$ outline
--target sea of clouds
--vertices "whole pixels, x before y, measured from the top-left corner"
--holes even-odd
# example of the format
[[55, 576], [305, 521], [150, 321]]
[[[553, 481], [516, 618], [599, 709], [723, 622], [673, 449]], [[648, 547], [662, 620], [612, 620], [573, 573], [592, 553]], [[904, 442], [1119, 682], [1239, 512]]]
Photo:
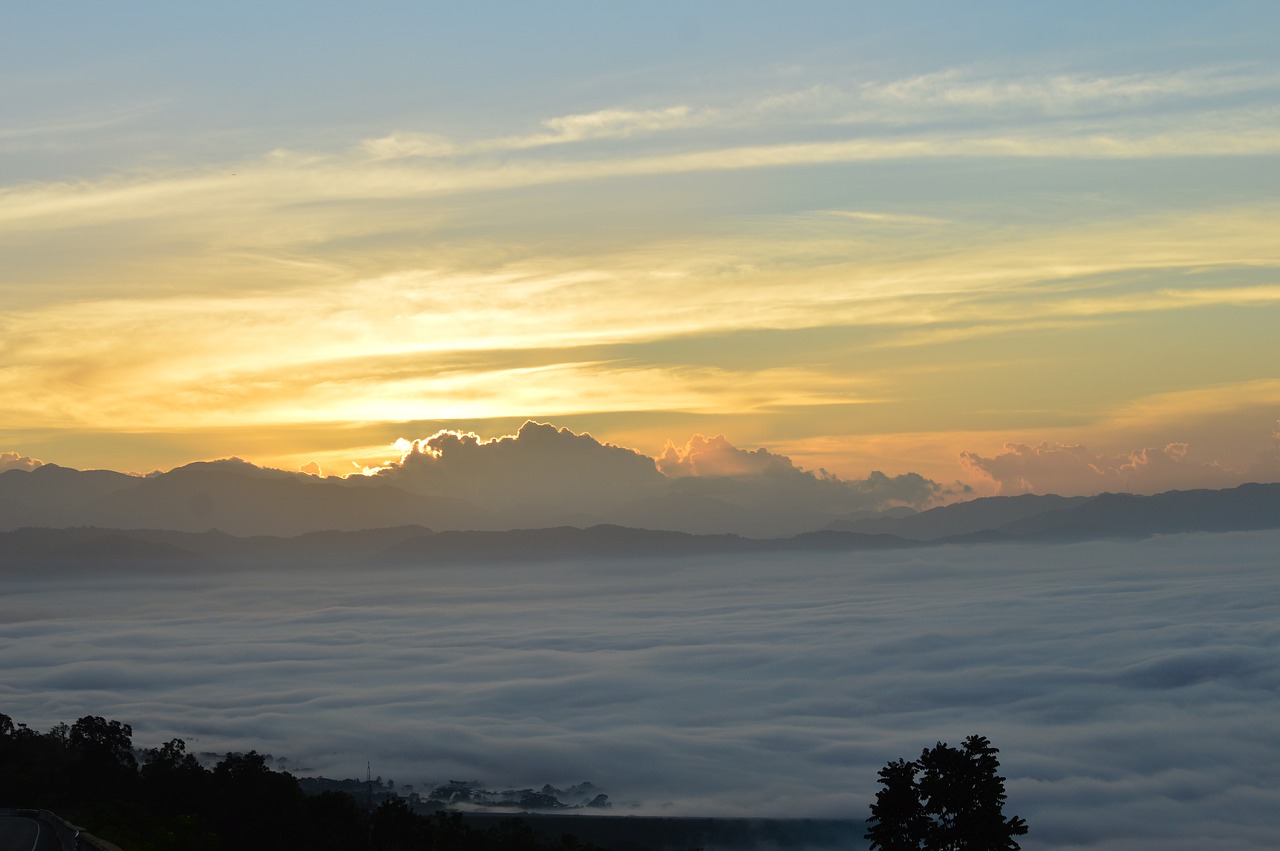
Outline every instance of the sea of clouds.
[[982, 733], [999, 747], [1010, 794], [1006, 812], [1029, 820], [1024, 848], [1157, 849], [1272, 849], [1280, 823], [1280, 531], [1051, 546], [974, 545], [889, 552], [526, 565], [358, 567], [343, 570], [255, 569], [171, 573], [113, 568], [111, 572], [9, 576], [0, 605], [0, 711], [41, 729], [91, 713], [131, 723], [139, 746], [181, 737], [196, 751], [257, 750], [288, 757], [290, 770], [344, 778], [373, 773], [418, 787], [451, 779], [476, 779], [491, 787], [593, 782], [609, 792], [619, 812], [714, 815], [866, 817], [880, 765], [936, 743]]

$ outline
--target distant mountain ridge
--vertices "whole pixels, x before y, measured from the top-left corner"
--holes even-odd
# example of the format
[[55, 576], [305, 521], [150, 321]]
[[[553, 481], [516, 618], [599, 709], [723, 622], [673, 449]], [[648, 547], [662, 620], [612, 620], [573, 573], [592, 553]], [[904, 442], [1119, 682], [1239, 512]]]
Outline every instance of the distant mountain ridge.
[[1248, 483], [1226, 490], [1203, 490], [1171, 491], [1149, 496], [1118, 493], [1106, 493], [1085, 499], [1069, 508], [1032, 515], [1005, 524], [1001, 530], [1017, 538], [1066, 539], [1139, 536], [1196, 531], [1214, 532], [1241, 531], [1280, 527], [1280, 484]]
[[726, 480], [686, 478], [667, 482], [669, 488], [621, 488], [611, 501], [575, 507], [560, 504], [551, 493], [535, 500], [519, 493], [503, 506], [483, 505], [446, 493], [424, 493], [389, 477], [326, 478], [258, 467], [236, 459], [191, 464], [144, 478], [106, 471], [80, 471], [48, 464], [30, 471], [17, 469], [0, 473], [0, 532], [28, 526], [66, 527], [149, 528], [200, 532], [215, 529], [239, 536], [292, 535], [328, 530], [352, 530], [418, 524], [441, 530], [503, 530], [569, 526], [615, 525], [703, 534], [732, 533], [750, 537], [779, 537], [824, 529], [839, 513], [820, 513], [781, 496], [771, 508], [723, 498], [716, 490]]
[[819, 532], [778, 539], [752, 539], [729, 534], [704, 535], [601, 525], [584, 528], [569, 527], [499, 531], [433, 531], [415, 525], [349, 532], [310, 533], [291, 537], [236, 537], [217, 532], [198, 533], [162, 530], [125, 530], [83, 527], [57, 529], [27, 528], [0, 533], [0, 570], [55, 564], [71, 567], [115, 566], [124, 563], [144, 568], [165, 565], [194, 569], [215, 564], [251, 566], [269, 561], [274, 565], [306, 567], [327, 565], [542, 562], [556, 560], [635, 558], [673, 558], [792, 551], [844, 551], [900, 548], [920, 545], [894, 536], [838, 532]]
[[[768, 525], [756, 509], [676, 492], [664, 505], [652, 496], [593, 514], [559, 512], [553, 503], [500, 512], [461, 500], [414, 493], [377, 479], [327, 479], [259, 467], [233, 459], [198, 463], [147, 478], [106, 471], [78, 471], [52, 465], [0, 473], [0, 532], [36, 527], [69, 529], [149, 530], [213, 535], [194, 549], [211, 557], [244, 552], [244, 546], [229, 541], [262, 537], [279, 540], [321, 535], [334, 553], [369, 554], [384, 529], [414, 529], [384, 546], [404, 557], [508, 559], [522, 553], [548, 558], [579, 554], [748, 552], [782, 545], [802, 549], [843, 549], [996, 540], [1071, 540], [1195, 531], [1240, 531], [1280, 528], [1280, 484], [1249, 484], [1223, 490], [1176, 490], [1157, 495], [1099, 494], [1094, 497], [1060, 497], [1050, 494], [975, 499], [914, 513], [902, 508], [868, 516], [865, 512], [832, 522], [828, 515]], [[138, 541], [116, 540], [102, 551], [148, 558]], [[302, 540], [289, 545], [258, 542], [257, 550], [302, 548]], [[187, 549], [193, 544], [152, 537], [146, 540]]]
[[887, 533], [918, 542], [947, 542], [1017, 540], [1044, 541], [1146, 536], [1187, 532], [1224, 532], [1280, 528], [1280, 483], [1264, 484], [1252, 483], [1221, 490], [1171, 491], [1149, 496], [1129, 494], [1107, 493], [1089, 497], [1064, 497], [1053, 495], [1026, 495], [982, 498], [936, 508], [905, 517], [867, 518], [838, 526], [848, 531]]
[[1093, 497], [996, 497], [939, 508], [909, 516], [864, 518], [848, 525], [888, 531], [823, 530], [776, 538], [752, 538], [731, 534], [704, 535], [603, 524], [505, 530], [435, 531], [417, 523], [366, 529], [313, 531], [294, 535], [237, 536], [220, 531], [103, 528], [94, 526], [28, 527], [0, 532], [0, 569], [15, 571], [51, 564], [91, 567], [126, 563], [137, 567], [242, 564], [346, 565], [364, 563], [539, 562], [553, 560], [629, 558], [668, 558], [789, 552], [846, 552], [1007, 541], [1052, 543], [1195, 532], [1251, 531], [1280, 528], [1280, 484], [1247, 484], [1232, 489], [1173, 491], [1151, 496], [1104, 494]]
[[463, 501], [408, 493], [389, 484], [365, 480], [326, 479], [261, 468], [237, 460], [193, 463], [153, 477], [139, 477], [104, 471], [78, 471], [47, 464], [32, 471], [10, 470], [0, 474], [0, 531], [29, 526], [92, 526], [126, 529], [146, 528], [196, 532], [216, 530], [239, 536], [269, 535], [286, 536], [329, 530], [351, 531], [424, 522], [444, 528], [491, 528], [494, 521], [487, 511]]
[[927, 541], [999, 529], [1017, 521], [1078, 506], [1093, 498], [1027, 494], [1007, 497], [988, 497], [952, 504], [905, 516], [875, 516], [832, 524], [829, 528], [856, 532], [893, 534], [914, 540]]

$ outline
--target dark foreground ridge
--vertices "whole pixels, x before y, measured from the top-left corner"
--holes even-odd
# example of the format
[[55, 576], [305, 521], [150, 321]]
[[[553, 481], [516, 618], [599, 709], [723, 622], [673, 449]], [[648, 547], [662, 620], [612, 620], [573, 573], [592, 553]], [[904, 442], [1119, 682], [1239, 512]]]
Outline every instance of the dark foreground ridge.
[[1150, 496], [1111, 494], [1075, 498], [1028, 496], [987, 498], [941, 507], [914, 515], [867, 518], [785, 538], [753, 538], [730, 534], [703, 535], [608, 525], [491, 531], [433, 531], [418, 524], [360, 530], [311, 532], [290, 537], [230, 535], [220, 531], [192, 532], [152, 529], [117, 529], [83, 526], [59, 528], [27, 527], [0, 533], [0, 568], [12, 573], [52, 565], [71, 567], [127, 567], [132, 570], [270, 563], [288, 566], [383, 564], [503, 563], [626, 558], [672, 558], [800, 552], [856, 552], [954, 544], [1011, 542], [1046, 543], [1145, 537], [1158, 534], [1246, 531], [1280, 528], [1280, 484], [1246, 484], [1232, 489], [1176, 491]]

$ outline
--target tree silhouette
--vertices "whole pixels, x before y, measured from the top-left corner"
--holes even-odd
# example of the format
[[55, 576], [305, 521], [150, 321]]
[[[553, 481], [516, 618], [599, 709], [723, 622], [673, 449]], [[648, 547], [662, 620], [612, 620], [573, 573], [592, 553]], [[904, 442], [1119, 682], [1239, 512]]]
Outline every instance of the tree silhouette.
[[197, 812], [210, 794], [211, 781], [209, 772], [202, 767], [194, 755], [187, 752], [185, 742], [181, 739], [172, 739], [160, 747], [147, 750], [145, 761], [139, 772], [141, 786], [145, 797], [156, 810], [168, 814], [180, 814]]
[[307, 797], [297, 779], [287, 772], [272, 770], [268, 757], [255, 751], [227, 754], [210, 772], [178, 738], [141, 752], [145, 760], [139, 768], [130, 725], [96, 716], [84, 716], [72, 725], [61, 723], [42, 734], [0, 712], [0, 802], [24, 808], [47, 808], [126, 848], [153, 851], [420, 851], [427, 848], [454, 851], [603, 851], [568, 835], [553, 845], [516, 820], [488, 828], [472, 827], [458, 811], [440, 810], [430, 817], [417, 813], [403, 800], [391, 797], [371, 815], [352, 795], [331, 790]]
[[303, 822], [305, 811], [305, 800], [295, 778], [286, 772], [273, 771], [266, 763], [266, 757], [254, 750], [242, 754], [228, 753], [214, 768], [212, 774], [212, 791], [215, 804], [213, 824], [226, 846], [239, 849], [262, 848], [281, 849], [305, 847], [305, 839], [292, 828]]
[[[132, 745], [132, 729], [130, 725], [98, 716], [83, 716], [67, 730], [66, 743], [76, 762], [73, 785], [80, 800], [86, 802], [111, 798], [126, 798], [136, 782], [137, 764]], [[61, 736], [61, 729], [55, 728], [50, 734]]]
[[865, 838], [871, 841], [871, 851], [1017, 851], [1020, 847], [1013, 837], [1028, 833], [1025, 819], [1003, 816], [1005, 778], [998, 775], [997, 751], [986, 737], [970, 735], [958, 749], [939, 741], [934, 748], [923, 750], [919, 759], [910, 763], [901, 759], [888, 763], [878, 774], [882, 786], [872, 806]]

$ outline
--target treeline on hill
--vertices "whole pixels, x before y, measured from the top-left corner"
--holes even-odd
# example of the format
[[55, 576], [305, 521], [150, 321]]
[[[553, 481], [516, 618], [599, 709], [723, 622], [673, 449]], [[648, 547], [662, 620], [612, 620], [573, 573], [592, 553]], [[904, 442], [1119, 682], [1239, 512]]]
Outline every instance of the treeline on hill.
[[294, 775], [269, 768], [265, 757], [255, 751], [227, 755], [211, 769], [204, 768], [179, 738], [154, 749], [134, 749], [131, 725], [90, 715], [42, 734], [0, 713], [0, 806], [46, 809], [129, 851], [252, 851], [256, 849], [296, 849], [310, 851], [407, 851], [415, 849], [455, 849], [459, 851], [604, 851], [566, 836], [553, 845], [539, 839], [526, 823], [514, 817], [486, 830], [466, 825], [457, 813], [439, 812], [430, 817], [418, 815], [402, 799], [388, 798], [370, 813], [350, 793], [332, 791], [306, 796]]

